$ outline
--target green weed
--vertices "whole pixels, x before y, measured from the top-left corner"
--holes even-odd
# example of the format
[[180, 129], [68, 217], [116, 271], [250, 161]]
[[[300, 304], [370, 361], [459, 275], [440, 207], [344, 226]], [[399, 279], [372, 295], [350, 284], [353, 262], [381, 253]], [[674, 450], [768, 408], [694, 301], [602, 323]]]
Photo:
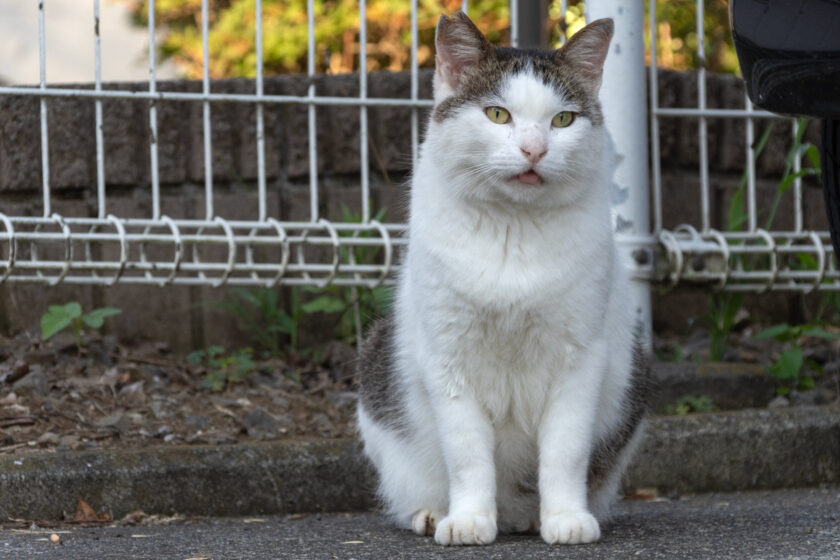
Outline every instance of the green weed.
[[814, 378], [822, 374], [824, 368], [811, 359], [805, 360], [802, 343], [808, 338], [818, 338], [828, 340], [840, 340], [840, 335], [824, 330], [822, 324], [804, 324], [793, 326], [783, 323], [764, 330], [755, 335], [755, 339], [759, 340], [772, 338], [784, 345], [783, 349], [779, 356], [768, 368], [768, 372], [777, 382], [777, 395], [788, 395], [792, 389], [807, 390], [813, 388], [815, 383]]
[[85, 326], [92, 329], [98, 329], [102, 327], [106, 318], [121, 313], [121, 309], [113, 308], [99, 308], [84, 314], [81, 305], [77, 302], [71, 302], [64, 305], [50, 305], [47, 312], [43, 314], [40, 321], [42, 338], [45, 341], [66, 328], [70, 328], [77, 346], [81, 351], [83, 330]]
[[717, 408], [712, 399], [706, 396], [694, 397], [696, 396], [683, 396], [673, 404], [666, 407], [666, 414], [686, 415], [692, 413], [698, 413], [715, 411]]
[[202, 381], [203, 386], [213, 391], [220, 391], [229, 385], [237, 383], [243, 380], [256, 369], [253, 359], [253, 350], [249, 348], [241, 349], [225, 356], [225, 348], [220, 346], [211, 346], [204, 350], [194, 351], [187, 356], [187, 362], [197, 365], [205, 365], [208, 371]]

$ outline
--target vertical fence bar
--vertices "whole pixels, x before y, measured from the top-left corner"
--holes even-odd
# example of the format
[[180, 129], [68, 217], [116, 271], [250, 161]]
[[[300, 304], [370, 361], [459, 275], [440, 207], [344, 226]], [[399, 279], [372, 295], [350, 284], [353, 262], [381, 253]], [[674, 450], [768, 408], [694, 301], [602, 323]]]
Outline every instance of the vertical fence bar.
[[518, 10], [518, 4], [517, 0], [509, 0], [510, 22], [510, 40], [511, 46], [515, 48], [519, 46], [519, 33]]
[[[314, 103], [310, 102], [308, 106], [308, 136], [309, 158], [310, 192], [310, 221], [315, 222], [319, 220], [318, 199], [317, 168], [317, 147], [316, 108]], [[307, 54], [307, 71], [309, 79], [308, 95], [311, 101], [315, 98], [315, 86], [314, 82], [315, 68], [315, 38], [314, 15], [314, 0], [307, 0], [308, 49]]]
[[650, 104], [650, 127], [652, 155], [651, 162], [653, 181], [654, 232], [658, 234], [662, 229], [662, 201], [660, 147], [658, 111], [659, 107], [658, 90], [657, 43], [656, 27], [657, 23], [656, 12], [656, 0], [649, 0], [650, 56], [649, 76], [650, 82], [650, 90], [649, 94]]
[[466, 14], [468, 14], [468, 0], [462, 0], [461, 10]]
[[[370, 220], [368, 141], [368, 115], [366, 105], [361, 105], [360, 110], [360, 158], [362, 209], [362, 222], [367, 224]], [[360, 86], [360, 99], [365, 100], [367, 96], [367, 85], [366, 44], [367, 40], [366, 17], [366, 0], [360, 0], [359, 6], [360, 28], [359, 74]]]
[[[158, 219], [160, 216], [160, 195], [158, 159], [158, 147], [157, 143], [158, 137], [156, 107], [156, 101], [150, 101], [149, 109], [150, 129], [150, 166], [152, 197], [152, 219]], [[149, 0], [148, 7], [149, 58], [149, 92], [152, 94], [156, 93], [156, 87], [155, 64], [156, 57], [155, 48], [155, 16], [154, 0]]]
[[[264, 122], [264, 104], [259, 101], [256, 105], [256, 130], [257, 152], [258, 192], [258, 220], [263, 221], [267, 218], [265, 155]], [[256, 94], [259, 100], [264, 95], [263, 72], [262, 14], [262, 0], [256, 0], [255, 4], [256, 46]]]
[[[49, 156], [48, 135], [47, 108], [46, 97], [40, 97], [40, 106], [41, 142], [42, 170], [43, 208], [43, 216], [48, 218], [51, 214], [50, 181]], [[41, 90], [46, 90], [46, 62], [45, 39], [45, 21], [44, 23], [45, 0], [40, 0], [38, 5], [39, 13], [38, 25], [39, 33], [39, 81]]]
[[[803, 231], [802, 198], [802, 180], [798, 175], [801, 170], [801, 155], [799, 151], [794, 155], [793, 166], [793, 171], [796, 177], [793, 184], [794, 194], [794, 231], [799, 232]], [[799, 119], [793, 119], [792, 124], [792, 136], [795, 142], [799, 132]]]
[[412, 171], [416, 170], [418, 155], [419, 138], [418, 123], [418, 109], [415, 104], [418, 99], [418, 46], [417, 29], [418, 25], [417, 20], [417, 0], [411, 0], [411, 21], [410, 25], [411, 41], [411, 64], [410, 68], [411, 78], [411, 88], [410, 93], [412, 102], [411, 115], [411, 135], [412, 157]]
[[708, 145], [707, 122], [706, 118], [702, 113], [706, 108], [706, 69], [704, 35], [704, 5], [703, 0], [697, 0], [696, 13], [696, 22], [698, 66], [698, 110], [700, 111], [699, 120], [698, 136], [700, 160], [702, 230], [706, 233], [710, 228], [710, 201], [708, 167]]
[[566, 35], [567, 29], [566, 22], [567, 4], [567, 0], [561, 0], [560, 8], [561, 12], [561, 16], [563, 19], [563, 26], [564, 24], [563, 32], [560, 37], [560, 42], [561, 46], [565, 44], [566, 40]]
[[[209, 101], [205, 100], [203, 104], [204, 165], [205, 185], [205, 220], [212, 220], [214, 216], [213, 199], [212, 141], [211, 118], [211, 110]], [[210, 93], [209, 82], [209, 58], [208, 35], [208, 13], [207, 0], [202, 0], [201, 8], [202, 14], [202, 30], [203, 68], [202, 91], [205, 96]]]
[[613, 147], [614, 156], [607, 163], [606, 173], [612, 194], [621, 194], [614, 199], [619, 201], [612, 206], [615, 228], [619, 237], [622, 263], [632, 272], [632, 295], [637, 319], [641, 326], [645, 345], [650, 349], [651, 339], [651, 307], [649, 279], [652, 273], [652, 250], [649, 240], [649, 185], [645, 53], [642, 30], [644, 21], [644, 4], [638, 0], [602, 0], [586, 4], [592, 19], [613, 17], [615, 26], [614, 37], [605, 64], [600, 94], [607, 131]]
[[[754, 120], [751, 118], [747, 118], [745, 127], [746, 133], [746, 142], [747, 186], [748, 230], [753, 233], [757, 228], [757, 210], [755, 168], [755, 145]], [[753, 113], [753, 104], [745, 92], [745, 106], [748, 113]]]
[[[97, 217], [101, 219], [105, 218], [107, 214], [106, 207], [106, 200], [104, 170], [104, 161], [102, 111], [102, 100], [97, 98], [95, 101], [95, 128], [96, 150], [97, 192]], [[101, 91], [101, 54], [100, 31], [100, 0], [94, 0], [94, 22], [95, 54], [95, 91]]]

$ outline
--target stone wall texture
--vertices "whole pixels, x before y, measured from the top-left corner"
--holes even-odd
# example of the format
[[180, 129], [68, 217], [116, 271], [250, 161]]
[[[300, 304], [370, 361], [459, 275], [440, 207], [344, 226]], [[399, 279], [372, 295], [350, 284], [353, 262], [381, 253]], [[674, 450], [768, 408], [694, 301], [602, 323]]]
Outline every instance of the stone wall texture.
[[[0, 288], [0, 332], [34, 328], [47, 305], [76, 299], [89, 306], [112, 305], [125, 310], [113, 328], [122, 340], [163, 339], [184, 351], [219, 342], [231, 347], [248, 343], [232, 321], [199, 303], [224, 298], [224, 289], [185, 287], [166, 288], [127, 286], [105, 288], [64, 285], [52, 288], [6, 284]], [[79, 97], [48, 100], [50, 175], [53, 210], [67, 216], [96, 216], [96, 153], [93, 99]], [[148, 101], [105, 99], [102, 104], [108, 212], [123, 217], [147, 217], [151, 211]], [[204, 173], [202, 104], [193, 102], [157, 101], [158, 140], [162, 211], [174, 218], [201, 217], [204, 211]], [[257, 148], [255, 110], [251, 103], [211, 103], [214, 202], [218, 214], [226, 218], [256, 219]], [[270, 104], [265, 107], [266, 168], [269, 215], [285, 220], [309, 219], [309, 155], [306, 105]], [[39, 100], [35, 97], [0, 96], [0, 211], [10, 215], [41, 215], [41, 150]], [[342, 206], [360, 208], [359, 108], [350, 106], [321, 106], [316, 109], [320, 213], [324, 218], [340, 220]], [[369, 153], [372, 208], [386, 208], [388, 221], [404, 220], [411, 152], [409, 108], [377, 107], [369, 108]], [[700, 224], [697, 119], [662, 118], [660, 127], [664, 222], [669, 228], [682, 223]], [[709, 165], [713, 223], [724, 228], [729, 203], [743, 174], [746, 156], [744, 120], [709, 119]], [[681, 331], [703, 318], [708, 293], [682, 287], [666, 295], [655, 295], [655, 323], [660, 328]], [[791, 140], [791, 126], [779, 120], [757, 165], [758, 207], [768, 208], [778, 186]], [[659, 100], [663, 107], [696, 107], [696, 75], [659, 71]], [[707, 83], [708, 107], [743, 108], [744, 84], [735, 77], [710, 75]], [[803, 312], [802, 297], [776, 294], [753, 298], [748, 304], [760, 313], [782, 321]], [[368, 96], [403, 98], [409, 97], [409, 73], [371, 73]], [[357, 96], [358, 75], [326, 75], [313, 79], [319, 96]], [[803, 204], [806, 228], [825, 229], [822, 195], [817, 183], [805, 183]], [[305, 95], [309, 83], [306, 76], [291, 75], [265, 78], [265, 94]], [[253, 93], [255, 85], [250, 79], [212, 81], [212, 92]], [[793, 225], [792, 201], [784, 199], [772, 229], [787, 229]], [[159, 82], [159, 91], [201, 92], [201, 82]], [[420, 97], [431, 97], [431, 71], [420, 73]], [[106, 88], [145, 90], [144, 83], [107, 84]], [[756, 120], [756, 139], [771, 121]], [[811, 124], [805, 139], [817, 142], [817, 128]], [[426, 110], [419, 110], [420, 131], [428, 117]]]

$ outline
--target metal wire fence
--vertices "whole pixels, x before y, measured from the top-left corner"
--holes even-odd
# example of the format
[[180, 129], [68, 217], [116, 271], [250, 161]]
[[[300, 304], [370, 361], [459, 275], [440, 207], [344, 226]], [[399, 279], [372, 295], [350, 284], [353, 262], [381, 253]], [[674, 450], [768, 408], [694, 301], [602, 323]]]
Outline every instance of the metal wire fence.
[[[410, 89], [408, 98], [369, 97], [366, 65], [360, 64], [358, 97], [320, 96], [312, 80], [305, 95], [270, 95], [263, 92], [262, 1], [255, 0], [256, 36], [256, 76], [253, 94], [213, 92], [208, 71], [208, 0], [202, 0], [201, 29], [204, 58], [201, 92], [158, 91], [156, 76], [155, 1], [148, 1], [149, 65], [148, 89], [133, 91], [107, 88], [101, 77], [101, 50], [99, 30], [99, 0], [94, 0], [93, 45], [96, 53], [93, 89], [47, 87], [44, 13], [50, 0], [38, 1], [39, 20], [40, 82], [36, 87], [0, 86], [0, 96], [27, 96], [39, 99], [41, 151], [41, 216], [6, 215], [0, 207], [0, 282], [70, 283], [108, 285], [116, 283], [210, 285], [335, 285], [372, 286], [393, 280], [397, 248], [406, 242], [403, 223], [379, 223], [371, 214], [368, 139], [368, 109], [375, 106], [408, 107], [411, 111], [411, 159], [416, 162], [420, 137], [419, 111], [432, 107], [432, 101], [418, 96], [417, 0], [411, 0]], [[723, 290], [840, 290], [840, 278], [827, 232], [804, 230], [802, 215], [802, 180], [793, 181], [794, 225], [792, 231], [767, 231], [759, 227], [756, 191], [755, 118], [778, 118], [753, 108], [747, 98], [744, 109], [707, 108], [706, 74], [702, 64], [698, 71], [697, 108], [667, 108], [659, 106], [657, 72], [649, 72], [652, 167], [652, 226], [648, 229], [646, 215], [632, 235], [619, 233], [620, 244], [659, 254], [660, 265], [637, 259], [635, 277], [644, 283], [660, 279], [672, 286], [682, 282], [701, 282]], [[58, 215], [52, 208], [50, 138], [47, 106], [60, 98], [89, 98], [95, 107], [96, 183], [96, 217]], [[148, 101], [151, 214], [142, 219], [120, 217], [109, 210], [103, 131], [102, 103], [115, 98]], [[201, 105], [203, 122], [204, 216], [198, 219], [173, 219], [161, 212], [161, 184], [159, 172], [157, 102], [182, 101]], [[256, 125], [257, 193], [252, 220], [230, 220], [214, 205], [211, 106], [219, 101], [253, 106]], [[359, 107], [361, 219], [358, 223], [328, 221], [320, 215], [316, 107], [329, 105]], [[269, 215], [267, 203], [265, 112], [286, 104], [307, 106], [309, 171], [309, 219], [296, 222], [280, 221]], [[715, 230], [710, 219], [710, 193], [707, 121], [712, 118], [741, 119], [746, 122], [746, 227], [736, 231]], [[701, 223], [663, 228], [663, 192], [660, 165], [660, 124], [665, 118], [694, 119], [698, 124]], [[307, 74], [315, 77], [315, 28], [313, 0], [307, 0]], [[359, 0], [359, 61], [367, 60], [366, 1]], [[698, 57], [703, 60], [704, 13], [702, 0], [697, 0]], [[373, 262], [356, 262], [354, 247], [379, 247]], [[518, 44], [517, 0], [510, 0], [511, 43]], [[637, 207], [648, 206], [646, 181], [632, 192]], [[656, 0], [649, 0], [651, 44], [656, 45]], [[618, 0], [600, 1], [622, 18]], [[630, 2], [634, 15], [641, 16], [643, 4]], [[651, 67], [656, 67], [656, 47], [650, 50]], [[796, 155], [793, 172], [799, 172], [801, 155]], [[802, 255], [811, 255], [810, 266], [802, 266]]]
[[[802, 153], [795, 151], [790, 154], [791, 162], [793, 228], [788, 232], [759, 228], [760, 209], [757, 203], [756, 168], [758, 145], [755, 132], [757, 118], [782, 119], [779, 115], [754, 109], [750, 100], [744, 93], [744, 109], [708, 108], [707, 93], [705, 23], [704, 0], [696, 0], [697, 57], [700, 62], [697, 72], [697, 106], [690, 108], [666, 108], [659, 105], [658, 72], [649, 72], [650, 127], [652, 156], [653, 235], [663, 250], [666, 264], [664, 281], [671, 286], [684, 282], [698, 282], [729, 291], [762, 292], [766, 290], [790, 290], [804, 292], [815, 290], [840, 290], [840, 279], [829, 233], [804, 229], [803, 208]], [[672, 230], [663, 227], [663, 195], [660, 152], [660, 128], [662, 119], [694, 119], [698, 124], [698, 137], [700, 190], [696, 199], [687, 204], [700, 204], [701, 224], [682, 224]], [[708, 125], [710, 119], [729, 119], [744, 120], [746, 140], [745, 226], [713, 229], [710, 209], [709, 150]], [[649, 27], [651, 35], [650, 64], [653, 69], [657, 64], [657, 33], [656, 0], [649, 0]], [[795, 146], [802, 133], [798, 119], [790, 119], [792, 123], [792, 142]]]

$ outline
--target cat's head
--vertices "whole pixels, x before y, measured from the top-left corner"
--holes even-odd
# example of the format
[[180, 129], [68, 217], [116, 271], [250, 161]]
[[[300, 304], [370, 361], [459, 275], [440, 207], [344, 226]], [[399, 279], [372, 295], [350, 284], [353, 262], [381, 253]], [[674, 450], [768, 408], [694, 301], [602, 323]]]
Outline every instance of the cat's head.
[[466, 15], [459, 11], [454, 17], [442, 16], [437, 26], [434, 89], [435, 104], [427, 150], [451, 181], [454, 195], [471, 199], [545, 205], [573, 203], [602, 170], [603, 118], [598, 98], [603, 66], [613, 32], [613, 21], [608, 19], [594, 21], [574, 35], [562, 48], [552, 51], [524, 50], [492, 46]]

